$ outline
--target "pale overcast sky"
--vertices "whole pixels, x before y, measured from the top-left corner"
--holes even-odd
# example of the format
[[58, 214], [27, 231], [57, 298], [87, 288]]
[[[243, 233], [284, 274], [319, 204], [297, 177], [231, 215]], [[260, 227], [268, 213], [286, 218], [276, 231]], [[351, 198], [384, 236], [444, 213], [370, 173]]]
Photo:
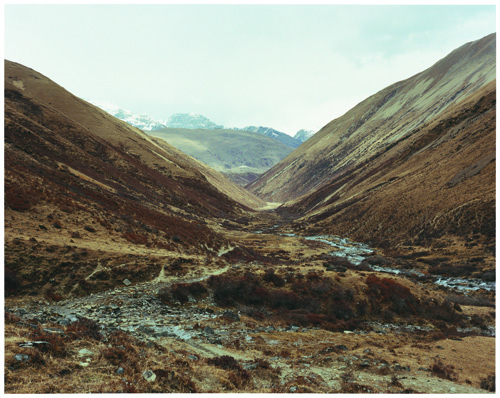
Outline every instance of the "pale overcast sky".
[[142, 5], [76, 5], [72, 4], [40, 5], [5, 4], [4, 57], [38, 71], [79, 97], [113, 103], [131, 111], [166, 120], [172, 113], [199, 113], [226, 127], [243, 127], [249, 125], [269, 126], [291, 135], [300, 129], [317, 130], [330, 121], [340, 116], [364, 99], [387, 86], [424, 70], [461, 45], [481, 38], [496, 31], [496, 10], [494, 5], [473, 6], [467, 5], [322, 5], [182, 5], [164, 4]]

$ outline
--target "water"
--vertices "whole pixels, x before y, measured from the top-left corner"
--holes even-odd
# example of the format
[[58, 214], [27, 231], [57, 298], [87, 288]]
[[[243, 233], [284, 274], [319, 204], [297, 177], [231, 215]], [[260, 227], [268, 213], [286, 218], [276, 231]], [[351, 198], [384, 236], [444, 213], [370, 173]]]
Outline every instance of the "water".
[[[336, 249], [328, 254], [338, 256], [347, 258], [353, 265], [359, 265], [365, 258], [370, 256], [375, 250], [364, 243], [354, 242], [346, 238], [326, 235], [303, 237], [291, 233], [287, 234], [280, 234], [284, 236], [303, 238], [307, 240], [322, 242], [331, 246]], [[486, 282], [479, 279], [466, 279], [454, 277], [448, 277], [440, 276], [435, 279], [435, 284], [460, 291], [474, 291], [482, 289], [489, 291], [496, 291], [496, 282]], [[422, 276], [425, 274], [417, 270], [400, 269], [375, 265], [368, 265], [373, 271], [390, 273], [405, 276]]]

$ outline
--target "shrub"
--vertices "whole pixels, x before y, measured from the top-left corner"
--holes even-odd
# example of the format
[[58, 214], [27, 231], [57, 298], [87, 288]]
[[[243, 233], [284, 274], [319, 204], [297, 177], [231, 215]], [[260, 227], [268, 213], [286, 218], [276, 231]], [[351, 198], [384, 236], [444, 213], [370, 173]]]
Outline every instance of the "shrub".
[[22, 279], [18, 276], [16, 272], [7, 266], [5, 266], [4, 271], [4, 289], [6, 296], [13, 295], [18, 293], [22, 285]]
[[183, 283], [173, 284], [169, 289], [171, 294], [174, 300], [176, 300], [183, 304], [189, 301], [189, 292], [188, 285]]
[[337, 300], [339, 301], [334, 301], [330, 303], [330, 306], [328, 310], [329, 314], [338, 319], [343, 320], [348, 320], [352, 318], [354, 314], [350, 304], [343, 300]]
[[446, 296], [446, 300], [450, 301], [450, 302], [462, 305], [471, 306], [490, 307], [494, 308], [495, 304], [489, 297], [483, 294], [477, 294], [469, 296], [470, 295], [461, 295], [452, 293]]
[[241, 365], [239, 365], [235, 358], [231, 356], [227, 355], [222, 355], [224, 356], [209, 358], [207, 361], [208, 364], [227, 370], [229, 369], [238, 370], [242, 369]]
[[29, 195], [19, 187], [10, 187], [5, 189], [4, 194], [4, 198], [5, 204], [13, 210], [20, 212], [24, 212], [30, 209], [35, 203], [33, 195]]
[[195, 282], [188, 285], [188, 290], [191, 295], [196, 298], [198, 298], [202, 296], [208, 292], [206, 288], [202, 283], [198, 282]]
[[418, 308], [419, 300], [411, 293], [410, 289], [389, 278], [380, 278], [375, 275], [371, 275], [366, 278], [366, 283], [369, 289], [369, 294], [379, 302], [389, 303], [391, 310], [400, 315], [418, 314]]
[[146, 236], [142, 235], [132, 232], [128, 232], [123, 235], [123, 237], [129, 242], [135, 244], [144, 244], [144, 245], [148, 244], [148, 239]]
[[100, 353], [102, 357], [103, 358], [113, 365], [116, 366], [124, 365], [126, 363], [127, 359], [127, 351], [124, 349], [119, 348], [115, 347], [111, 347], [107, 348], [101, 349]]
[[495, 374], [490, 374], [485, 378], [481, 379], [480, 384], [481, 389], [487, 390], [487, 391], [491, 392], [495, 392]]
[[237, 303], [248, 304], [262, 304], [267, 298], [267, 292], [260, 284], [260, 282], [254, 274], [250, 273], [246, 273], [243, 277], [211, 276], [208, 280], [208, 285], [212, 288], [215, 302], [219, 305], [226, 306], [233, 305]]
[[456, 374], [454, 369], [455, 369], [453, 365], [444, 365], [441, 361], [437, 361], [432, 365], [431, 369], [432, 373], [441, 378], [453, 381], [454, 380], [456, 380]]
[[205, 286], [198, 282], [196, 282], [191, 284], [181, 283], [174, 284], [168, 287], [163, 288], [159, 291], [157, 296], [162, 302], [166, 304], [173, 301], [178, 301], [183, 304], [189, 301], [189, 295], [198, 298], [207, 293], [207, 290]]
[[30, 333], [30, 338], [34, 341], [40, 341], [49, 343], [47, 344], [37, 344], [36, 347], [40, 352], [47, 353], [55, 357], [62, 358], [66, 356], [67, 354], [64, 338], [60, 335], [56, 334], [45, 333], [37, 330]]
[[285, 280], [281, 277], [275, 274], [275, 270], [273, 269], [267, 269], [265, 273], [263, 280], [273, 283], [274, 286], [278, 287], [282, 287], [286, 284]]
[[312, 303], [308, 302], [307, 297], [302, 297], [293, 292], [282, 290], [277, 290], [270, 292], [269, 305], [274, 309], [282, 308], [290, 310], [301, 309], [308, 307]]
[[62, 296], [58, 294], [58, 293], [53, 290], [49, 290], [45, 295], [47, 299], [52, 301], [54, 302], [58, 302], [62, 300]]
[[66, 328], [66, 332], [74, 335], [74, 337], [80, 339], [85, 338], [98, 341], [100, 341], [104, 338], [100, 332], [100, 328], [98, 323], [90, 319], [86, 318], [81, 318], [77, 321], [70, 325]]

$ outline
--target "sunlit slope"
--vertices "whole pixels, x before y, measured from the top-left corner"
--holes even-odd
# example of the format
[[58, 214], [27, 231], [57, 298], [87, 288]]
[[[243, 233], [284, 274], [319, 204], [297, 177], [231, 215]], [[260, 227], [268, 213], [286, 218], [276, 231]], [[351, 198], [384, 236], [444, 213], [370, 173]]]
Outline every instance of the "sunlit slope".
[[401, 138], [390, 146], [372, 154], [371, 158], [337, 174], [334, 178], [319, 189], [297, 200], [286, 208], [293, 213], [305, 215], [296, 227], [316, 233], [331, 233], [347, 235], [383, 247], [391, 247], [395, 245], [444, 247], [455, 246], [466, 251], [474, 247], [490, 255], [495, 254], [496, 114], [496, 81], [492, 81], [457, 104], [453, 105], [432, 120], [422, 125], [407, 137]]
[[492, 34], [478, 41], [465, 44], [428, 69], [408, 79], [394, 84], [366, 99], [341, 117], [332, 121], [292, 153], [258, 179], [250, 184], [248, 188], [259, 196], [270, 201], [287, 201], [312, 192], [328, 183], [332, 183], [340, 176], [366, 162], [375, 154], [389, 147], [402, 138], [412, 136], [424, 123], [429, 122], [452, 105], [456, 104], [496, 78], [496, 35]]
[[184, 129], [178, 128], [166, 128], [148, 133], [153, 136], [164, 140], [173, 146], [190, 155], [242, 185], [245, 185], [265, 172], [295, 149], [276, 140], [256, 132], [231, 130]]

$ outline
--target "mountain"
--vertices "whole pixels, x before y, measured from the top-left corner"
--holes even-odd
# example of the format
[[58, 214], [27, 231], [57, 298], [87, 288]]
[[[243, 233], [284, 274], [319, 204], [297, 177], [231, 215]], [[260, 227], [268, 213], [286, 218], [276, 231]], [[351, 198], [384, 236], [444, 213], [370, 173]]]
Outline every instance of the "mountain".
[[173, 146], [190, 155], [223, 174], [233, 181], [243, 186], [252, 181], [290, 153], [294, 148], [259, 133], [248, 131], [224, 130], [213, 129], [209, 131], [202, 129], [183, 129], [166, 128], [148, 133], [153, 136], [164, 140]]
[[[155, 140], [141, 131], [76, 97], [44, 76], [22, 65], [5, 61], [5, 240], [6, 263], [25, 277], [31, 287], [43, 288], [52, 272], [64, 275], [86, 273], [91, 265], [86, 263], [91, 255], [77, 257], [74, 250], [97, 253], [102, 263], [113, 263], [128, 253], [132, 258], [147, 249], [165, 253], [213, 255], [230, 245], [219, 227], [224, 223], [240, 223], [252, 215], [249, 207], [263, 206], [262, 202], [218, 173], [161, 140]], [[144, 280], [159, 272], [156, 262], [137, 259], [138, 263], [124, 273], [136, 280]], [[53, 249], [40, 250], [27, 261], [20, 261], [22, 243], [30, 240], [48, 245]], [[114, 272], [109, 272], [89, 288], [96, 289], [112, 282]], [[44, 264], [47, 272], [30, 274], [37, 263]], [[70, 247], [68, 256], [73, 253], [76, 257], [70, 263], [64, 254], [66, 246]], [[65, 278], [64, 286], [75, 286], [75, 282]], [[69, 271], [76, 264], [81, 264], [81, 270]]]
[[248, 126], [241, 129], [241, 130], [255, 132], [266, 136], [274, 139], [284, 144], [293, 148], [297, 148], [301, 143], [299, 140], [284, 133], [276, 130], [269, 127], [265, 127], [261, 126], [260, 127], [252, 126]]
[[394, 84], [369, 97], [341, 117], [332, 121], [286, 158], [248, 186], [250, 190], [266, 200], [286, 202], [282, 209], [302, 219], [295, 224], [309, 233], [328, 233], [343, 234], [382, 246], [428, 244], [468, 248], [472, 245], [480, 245], [491, 254], [494, 249], [495, 229], [495, 185], [496, 35], [492, 34], [478, 41], [465, 44], [428, 69], [408, 79]]
[[309, 139], [314, 133], [316, 132], [312, 130], [308, 130], [300, 129], [294, 136], [294, 138], [302, 143]]
[[202, 115], [191, 113], [176, 113], [178, 114], [171, 115], [166, 123], [166, 127], [176, 128], [197, 129], [223, 129], [224, 127], [213, 122], [204, 116]]
[[124, 121], [129, 124], [142, 130], [155, 130], [163, 128], [167, 126], [166, 122], [154, 119], [150, 116], [145, 114], [136, 114], [128, 110], [123, 109], [116, 105], [106, 102], [90, 100], [86, 100], [89, 102], [117, 118]]

